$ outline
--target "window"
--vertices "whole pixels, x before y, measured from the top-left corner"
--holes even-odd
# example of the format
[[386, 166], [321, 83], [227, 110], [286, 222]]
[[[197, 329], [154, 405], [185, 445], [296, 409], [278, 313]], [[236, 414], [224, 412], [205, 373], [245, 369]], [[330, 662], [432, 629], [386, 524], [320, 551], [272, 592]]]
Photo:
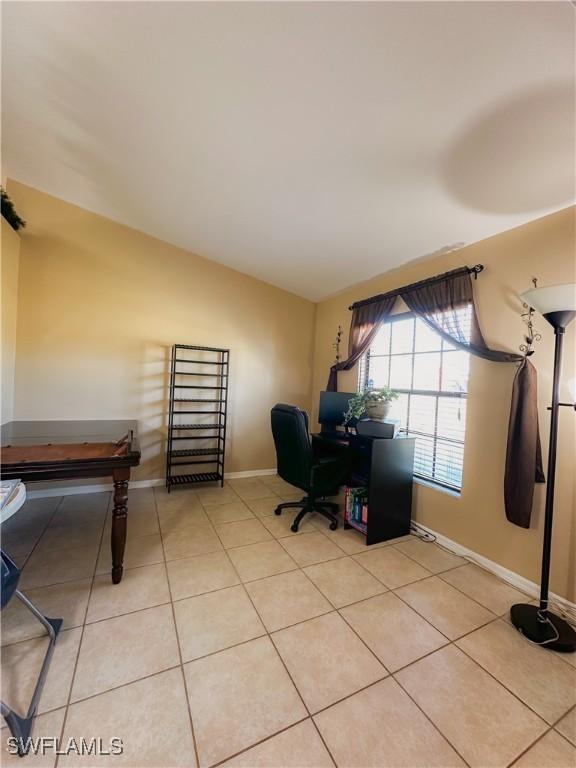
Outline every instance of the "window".
[[[469, 362], [469, 353], [448, 342], [412, 313], [404, 313], [383, 324], [370, 349], [362, 359], [359, 368], [359, 388], [390, 386], [400, 392], [400, 398], [393, 403], [390, 417], [399, 420], [401, 432], [416, 438], [415, 461], [415, 475], [443, 486], [460, 491], [462, 484], [463, 462]], [[457, 310], [459, 322], [469, 339], [472, 315], [471, 306]], [[451, 319], [448, 315], [441, 319], [447, 327]]]

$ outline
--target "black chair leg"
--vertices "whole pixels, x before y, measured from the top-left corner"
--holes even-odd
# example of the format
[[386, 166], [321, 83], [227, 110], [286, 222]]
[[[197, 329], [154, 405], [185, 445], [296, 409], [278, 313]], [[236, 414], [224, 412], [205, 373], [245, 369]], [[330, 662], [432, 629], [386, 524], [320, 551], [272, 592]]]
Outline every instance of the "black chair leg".
[[291, 526], [292, 532], [297, 533], [298, 531], [299, 525], [301, 521], [304, 517], [307, 514], [312, 510], [305, 507], [296, 517], [293, 522]]
[[0, 711], [6, 722], [11, 733], [18, 741], [18, 756], [24, 756], [28, 748], [27, 740], [30, 735], [34, 719], [50, 663], [57, 637], [63, 623], [63, 619], [54, 619], [44, 616], [38, 609], [20, 590], [16, 589], [14, 594], [31, 612], [46, 629], [49, 637], [49, 642], [28, 710], [24, 717], [19, 715], [3, 702], [0, 702]]
[[[338, 527], [338, 520], [336, 516], [329, 511], [322, 508], [319, 504], [315, 506], [315, 510], [330, 521], [329, 529], [335, 531]], [[338, 509], [337, 504], [335, 512]]]
[[274, 511], [276, 515], [280, 516], [284, 509], [301, 508], [301, 512], [298, 513], [291, 526], [292, 532], [297, 533], [301, 521], [307, 513], [316, 512], [330, 520], [330, 530], [336, 530], [338, 526], [338, 520], [337, 515], [339, 507], [337, 503], [322, 500], [321, 501], [305, 497], [299, 501], [283, 502], [276, 507]]
[[277, 516], [281, 515], [282, 510], [286, 509], [295, 508], [301, 508], [306, 501], [305, 498], [300, 501], [296, 501], [286, 502], [281, 503], [276, 507], [274, 511]]

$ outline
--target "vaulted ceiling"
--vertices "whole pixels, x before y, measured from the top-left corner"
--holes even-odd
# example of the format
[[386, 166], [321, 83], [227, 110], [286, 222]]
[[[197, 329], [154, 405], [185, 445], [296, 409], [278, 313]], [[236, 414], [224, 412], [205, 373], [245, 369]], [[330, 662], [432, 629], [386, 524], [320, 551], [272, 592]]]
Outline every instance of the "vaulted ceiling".
[[432, 251], [481, 240], [574, 202], [574, 7], [568, 2], [342, 2], [62, 2], [3, 2], [3, 174], [308, 298], [318, 299]]

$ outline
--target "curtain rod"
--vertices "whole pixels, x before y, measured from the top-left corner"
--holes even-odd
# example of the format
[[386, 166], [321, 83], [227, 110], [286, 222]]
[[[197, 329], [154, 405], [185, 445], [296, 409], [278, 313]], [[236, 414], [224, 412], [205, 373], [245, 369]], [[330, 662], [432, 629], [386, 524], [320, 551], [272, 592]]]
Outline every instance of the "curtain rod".
[[394, 296], [398, 296], [410, 291], [422, 288], [422, 287], [444, 281], [448, 277], [454, 277], [462, 273], [473, 274], [475, 279], [484, 270], [484, 265], [478, 264], [472, 267], [466, 266], [417, 282], [362, 300], [356, 302], [348, 307], [349, 310], [368, 305]]

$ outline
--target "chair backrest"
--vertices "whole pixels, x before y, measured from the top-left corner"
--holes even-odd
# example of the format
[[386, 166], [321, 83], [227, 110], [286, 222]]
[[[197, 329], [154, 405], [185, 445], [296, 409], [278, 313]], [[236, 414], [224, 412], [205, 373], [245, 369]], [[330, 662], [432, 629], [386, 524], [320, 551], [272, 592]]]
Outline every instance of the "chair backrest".
[[287, 482], [303, 490], [308, 491], [310, 487], [312, 462], [312, 452], [311, 441], [308, 426], [308, 417], [306, 413], [295, 406], [284, 404], [276, 404], [271, 410], [271, 423], [277, 458], [277, 470], [280, 477]]

